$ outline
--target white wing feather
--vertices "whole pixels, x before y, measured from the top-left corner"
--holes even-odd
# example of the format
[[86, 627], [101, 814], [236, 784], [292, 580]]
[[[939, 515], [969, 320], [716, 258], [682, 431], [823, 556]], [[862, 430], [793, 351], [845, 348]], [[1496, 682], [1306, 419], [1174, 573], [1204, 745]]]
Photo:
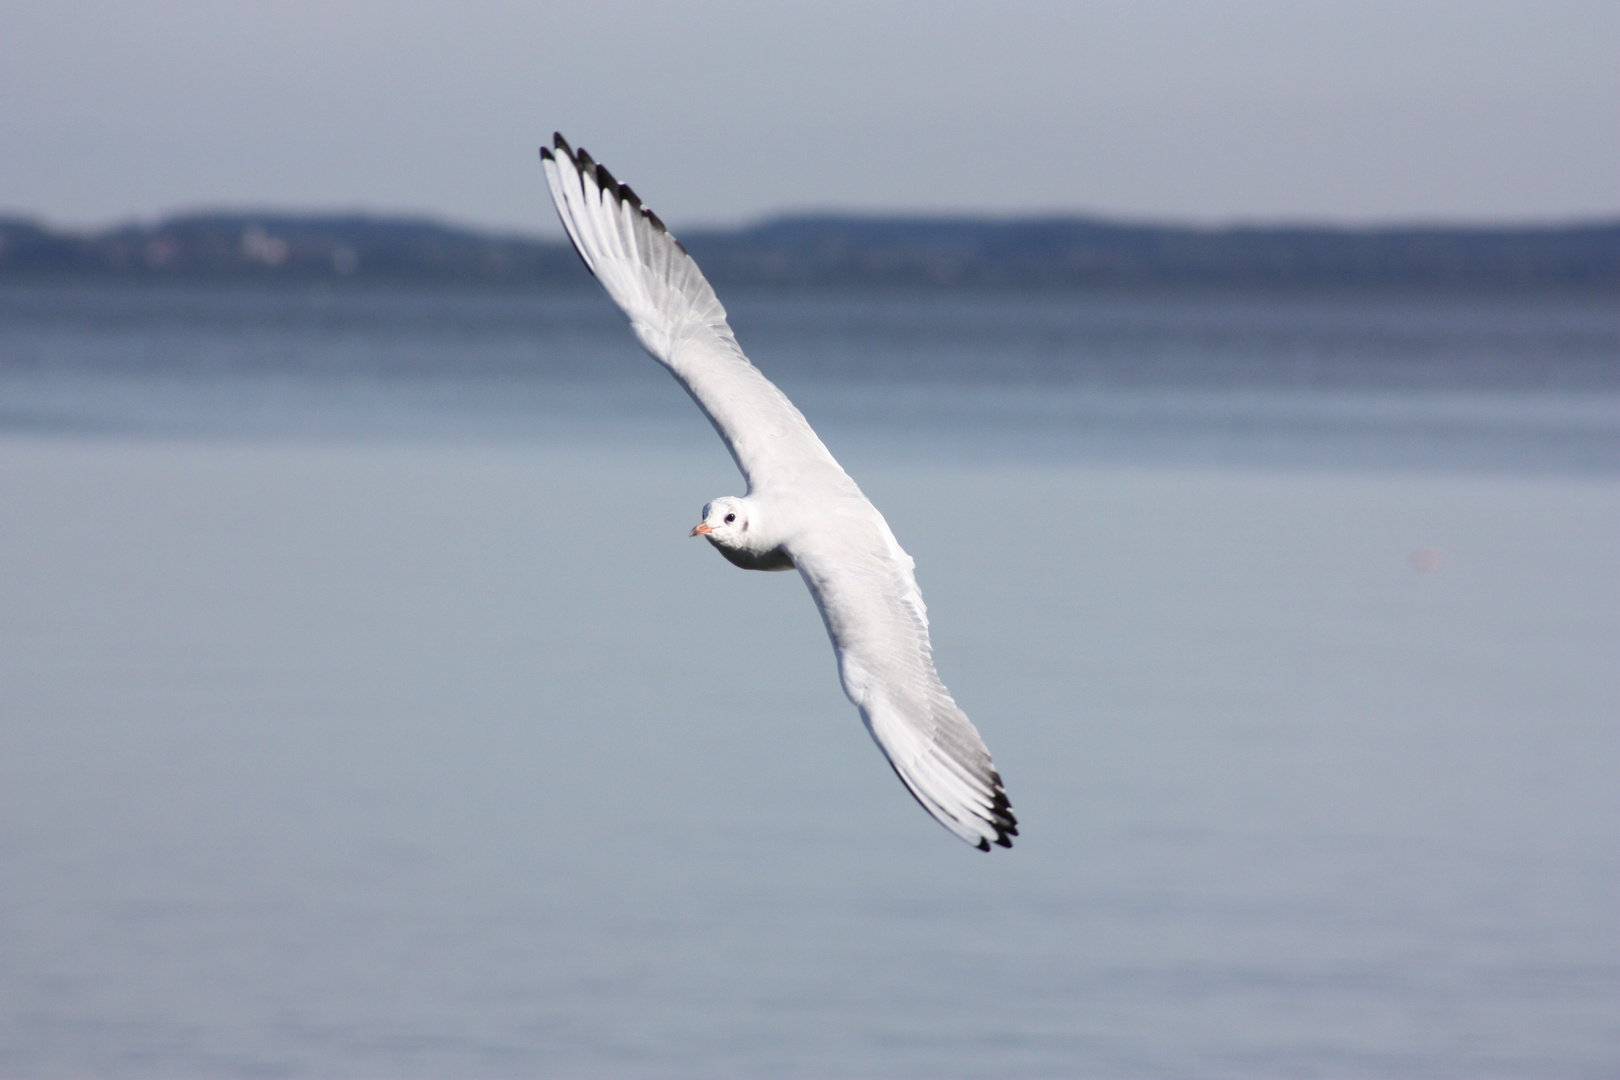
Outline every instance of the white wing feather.
[[714, 425], [749, 483], [749, 494], [789, 500], [800, 511], [800, 527], [785, 545], [818, 605], [833, 643], [845, 691], [909, 792], [945, 827], [976, 847], [1009, 846], [1018, 826], [982, 738], [940, 681], [932, 662], [925, 609], [913, 575], [913, 565], [876, 509], [835, 461], [797, 408], [747, 360], [727, 323], [724, 309], [694, 262], [651, 211], [582, 149], [576, 152], [558, 135], [553, 150], [541, 149], [543, 165], [561, 220], [582, 260], [625, 314], [641, 344], [675, 376]]
[[837, 654], [843, 687], [872, 735], [909, 791], [945, 827], [969, 843], [987, 851], [992, 843], [1008, 846], [1018, 830], [1001, 779], [979, 734], [944, 686], [933, 665], [925, 609], [912, 572], [913, 561], [901, 549], [879, 513], [864, 497], [858, 505], [841, 505], [836, 527], [807, 533], [792, 543], [792, 557], [820, 610]]
[[576, 153], [558, 135], [555, 153], [542, 149], [542, 160], [559, 215], [582, 260], [626, 315], [640, 343], [677, 378], [714, 425], [750, 485], [750, 493], [777, 485], [812, 483], [853, 486], [801, 414], [744, 356], [726, 320], [726, 312], [693, 260], [627, 186], [618, 183], [582, 149]]

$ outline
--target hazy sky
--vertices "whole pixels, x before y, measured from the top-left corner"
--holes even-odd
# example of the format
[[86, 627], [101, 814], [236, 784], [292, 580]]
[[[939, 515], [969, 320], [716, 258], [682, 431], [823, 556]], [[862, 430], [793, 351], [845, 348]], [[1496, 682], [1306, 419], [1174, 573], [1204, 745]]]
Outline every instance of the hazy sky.
[[672, 223], [729, 223], [784, 209], [1067, 211], [1188, 220], [1545, 220], [1620, 214], [1620, 0], [1269, 2], [894, 2], [489, 2], [12, 0], [0, 6], [0, 207], [78, 226], [207, 207], [402, 210], [506, 229], [555, 231], [534, 152], [555, 127], [590, 148]]

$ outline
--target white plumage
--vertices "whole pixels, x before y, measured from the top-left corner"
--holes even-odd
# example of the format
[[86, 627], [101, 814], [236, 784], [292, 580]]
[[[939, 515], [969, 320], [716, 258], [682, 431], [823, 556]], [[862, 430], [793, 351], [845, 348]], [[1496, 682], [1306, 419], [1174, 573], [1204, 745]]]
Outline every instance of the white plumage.
[[581, 259], [627, 316], [640, 343], [679, 380], [714, 425], [748, 483], [748, 495], [710, 502], [693, 534], [706, 536], [731, 562], [749, 569], [798, 569], [823, 617], [834, 648], [844, 689], [906, 788], [945, 828], [986, 852], [993, 843], [1009, 847], [1018, 829], [999, 776], [979, 734], [942, 684], [932, 663], [925, 608], [913, 575], [913, 561], [901, 548], [881, 515], [834, 459], [793, 404], [748, 361], [735, 340], [724, 309], [693, 260], [630, 189], [560, 137], [540, 155], [559, 215]]

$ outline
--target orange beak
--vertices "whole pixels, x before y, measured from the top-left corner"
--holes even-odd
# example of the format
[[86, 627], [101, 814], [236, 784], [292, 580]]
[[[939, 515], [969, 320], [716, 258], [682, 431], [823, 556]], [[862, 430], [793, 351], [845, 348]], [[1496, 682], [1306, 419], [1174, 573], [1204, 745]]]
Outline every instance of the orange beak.
[[693, 537], [709, 534], [713, 531], [712, 527], [706, 523], [701, 523], [694, 527], [689, 535]]

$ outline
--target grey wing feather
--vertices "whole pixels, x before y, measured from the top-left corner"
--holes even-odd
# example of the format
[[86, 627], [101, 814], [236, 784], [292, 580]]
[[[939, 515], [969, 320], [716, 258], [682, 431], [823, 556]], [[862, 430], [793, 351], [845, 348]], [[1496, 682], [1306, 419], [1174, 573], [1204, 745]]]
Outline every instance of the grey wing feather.
[[558, 213], [578, 254], [616, 304], [625, 312], [640, 343], [678, 379], [715, 426], [753, 491], [780, 484], [813, 483], [853, 486], [802, 415], [746, 358], [727, 322], [725, 310], [692, 258], [628, 187], [618, 183], [582, 149], [576, 151], [558, 134], [553, 149], [541, 149], [542, 161]]

